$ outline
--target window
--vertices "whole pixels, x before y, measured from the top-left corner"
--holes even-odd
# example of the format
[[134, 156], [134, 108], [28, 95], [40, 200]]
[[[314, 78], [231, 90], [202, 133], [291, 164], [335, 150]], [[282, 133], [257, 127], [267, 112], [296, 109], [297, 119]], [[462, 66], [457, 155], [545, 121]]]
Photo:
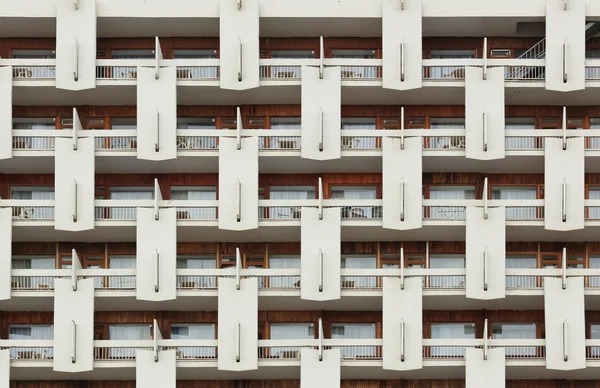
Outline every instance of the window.
[[431, 59], [468, 59], [475, 58], [475, 50], [463, 50], [441, 49], [436, 50], [431, 50]]
[[[269, 137], [269, 148], [274, 149], [301, 149], [301, 136], [275, 136], [273, 137]], [[276, 130], [301, 130], [301, 117], [273, 117], [270, 119], [271, 129]]]
[[137, 118], [133, 117], [129, 118], [117, 117], [119, 118], [111, 118], [110, 121], [111, 129], [116, 130], [133, 130], [137, 129]]
[[[430, 255], [429, 264], [429, 268], [440, 269], [465, 268], [465, 256], [461, 254], [437, 254], [433, 255]], [[465, 275], [444, 275], [442, 276], [434, 276], [430, 277], [429, 283], [430, 288], [465, 288]]]
[[12, 58], [17, 59], [56, 59], [56, 54], [55, 50], [40, 50], [36, 49], [26, 50], [16, 49], [12, 51]]
[[[589, 260], [589, 268], [594, 268], [596, 269], [600, 268], [600, 255], [590, 255]], [[590, 277], [589, 278], [589, 287], [600, 287], [600, 276], [592, 276]]]
[[[314, 339], [314, 324], [310, 323], [275, 323], [270, 325], [270, 339], [275, 340], [289, 340], [310, 339]], [[300, 356], [300, 351], [298, 347], [277, 347], [271, 349], [270, 356], [271, 358], [298, 359]]]
[[[332, 339], [376, 339], [376, 328], [375, 324], [359, 323], [346, 324], [334, 323], [332, 325]], [[376, 346], [345, 346], [341, 348], [341, 353], [343, 358], [372, 358], [376, 356]]]
[[[506, 269], [535, 269], [537, 266], [537, 258], [533, 255], [529, 256], [523, 255], [507, 255], [506, 260]], [[527, 276], [506, 276], [506, 288], [536, 288], [536, 281], [535, 277]]]
[[[376, 149], [376, 138], [372, 137], [356, 136], [342, 136], [341, 143], [342, 149]], [[341, 118], [341, 130], [376, 130], [376, 118]]]
[[[213, 136], [177, 136], [177, 149], [217, 149], [217, 138]], [[216, 129], [216, 118], [189, 117], [177, 117], [177, 129], [198, 130], [212, 130]]]
[[[430, 186], [429, 191], [429, 199], [453, 199], [458, 201], [474, 199], [475, 197], [474, 186]], [[434, 219], [455, 219], [460, 220], [465, 219], [465, 206], [431, 206], [429, 209], [429, 218]]]
[[[316, 192], [314, 186], [272, 186], [270, 189], [270, 199], [275, 200], [295, 200], [316, 199]], [[268, 218], [273, 219], [299, 219], [301, 216], [301, 208], [297, 206], [276, 206], [268, 209]]]
[[[537, 197], [537, 186], [494, 186], [492, 189], [492, 199], [497, 200], [535, 200]], [[537, 208], [534, 206], [529, 206], [525, 207], [506, 207], [506, 219], [508, 220], [537, 219]]]
[[[475, 339], [475, 323], [431, 323], [431, 339]], [[452, 347], [436, 346], [431, 348], [431, 357], [464, 357], [465, 351], [463, 347]]]
[[[536, 323], [492, 323], [492, 339], [536, 339]], [[510, 357], [535, 357], [537, 354], [537, 350], [535, 346], [520, 346], [516, 347], [505, 347], [506, 355]]]
[[362, 49], [332, 49], [332, 58], [338, 58], [359, 59], [376, 59], [376, 50]]
[[[114, 269], [136, 269], [136, 257], [133, 255], [111, 255], [109, 258], [109, 268]], [[108, 288], [117, 289], [135, 289], [136, 285], [136, 280], [135, 275], [123, 275], [121, 276], [110, 276], [108, 280]]]
[[[196, 201], [200, 200], [213, 201], [217, 201], [216, 186], [196, 186], [194, 187], [171, 187], [171, 200], [184, 201]], [[194, 219], [198, 220], [203, 219], [213, 220], [216, 219], [216, 207], [177, 207], [177, 219]]]
[[[600, 138], [594, 137], [592, 138], [588, 138], [588, 148], [591, 149], [596, 150], [600, 150]], [[590, 129], [600, 129], [600, 118], [590, 118]], [[600, 72], [599, 68], [594, 68], [594, 69], [599, 71]], [[600, 79], [600, 73], [599, 74], [598, 79]]]
[[177, 129], [216, 129], [216, 119], [208, 117], [177, 117]]
[[[271, 66], [264, 72], [261, 68], [261, 77], [265, 78], [286, 79], [301, 78], [301, 69], [300, 62], [298, 66], [282, 65], [284, 66]], [[271, 50], [271, 58], [276, 59], [315, 59], [315, 52], [311, 50]]]
[[[175, 340], [202, 340], [206, 339], [208, 340], [215, 339], [215, 324], [171, 324], [171, 338]], [[197, 359], [214, 358], [216, 355], [216, 351], [215, 347], [177, 347], [177, 359]]]
[[[9, 339], [14, 340], [53, 340], [53, 325], [36, 325], [9, 325]], [[16, 347], [11, 348], [11, 358], [18, 359], [53, 359], [53, 347], [35, 347]]]
[[[104, 138], [96, 138], [96, 149], [137, 149], [137, 139], [136, 134], [132, 134], [132, 136], [123, 136]], [[134, 117], [117, 117], [109, 119], [109, 129], [116, 130], [126, 130], [135, 131], [137, 128], [137, 119]]]
[[[436, 136], [432, 133], [431, 137], [424, 139], [429, 142], [424, 145], [430, 149], [454, 149], [458, 148], [460, 149], [465, 148], [465, 136]], [[434, 130], [439, 129], [465, 129], [465, 118], [430, 118], [430, 129]]]
[[155, 51], [148, 49], [132, 49], [130, 50], [112, 50], [112, 59], [155, 59]]
[[[300, 257], [295, 255], [280, 255], [269, 255], [269, 268], [276, 269], [301, 269], [301, 264]], [[271, 276], [269, 279], [269, 288], [300, 288], [300, 276]]]
[[54, 130], [56, 126], [56, 118], [52, 117], [42, 117], [38, 118], [13, 118], [13, 128], [17, 130]]
[[[177, 79], [213, 79], [218, 78], [218, 66], [205, 66], [201, 67], [195, 66], [177, 66]], [[176, 49], [172, 51], [174, 59], [217, 59], [217, 50], [189, 49]]]
[[271, 50], [271, 58], [292, 59], [315, 59], [315, 52], [312, 50]]
[[[10, 190], [10, 198], [20, 200], [54, 200], [55, 198], [54, 187], [46, 187], [42, 186], [36, 187], [30, 186], [32, 187], [12, 187]], [[13, 207], [13, 218], [22, 218], [46, 220], [50, 220], [54, 219], [54, 206], [32, 206]]]
[[490, 52], [491, 56], [490, 54], [491, 57], [499, 58], [503, 57], [506, 58], [506, 57], [510, 57], [511, 54], [511, 50], [509, 49], [492, 49]]
[[[212, 256], [178, 256], [176, 263], [178, 269], [216, 269], [216, 257]], [[178, 287], [186, 289], [197, 289], [216, 288], [216, 276], [194, 275], [181, 275], [176, 278], [178, 278]]]
[[[150, 200], [154, 199], [154, 187], [110, 187], [110, 199], [119, 200]], [[131, 220], [135, 220], [137, 212], [135, 207], [131, 206], [125, 207], [114, 207], [109, 209], [109, 219]]]
[[[465, 71], [463, 66], [441, 66], [437, 67], [432, 67], [428, 69], [429, 73], [429, 78], [436, 79], [463, 79], [465, 75]], [[445, 49], [441, 50], [431, 50], [431, 59], [468, 59], [475, 58], [475, 50], [448, 50]]]
[[[505, 139], [505, 146], [506, 150], [530, 150], [538, 148], [536, 138], [532, 136], [522, 137], [511, 137], [507, 136]], [[505, 118], [505, 130], [535, 130], [535, 118]]]
[[[32, 269], [36, 270], [55, 269], [55, 257], [49, 255], [47, 256], [13, 256], [12, 258], [11, 265], [12, 269]], [[23, 290], [34, 289], [49, 290], [54, 288], [54, 276], [14, 276], [13, 278], [11, 287], [15, 290]]]
[[[128, 324], [124, 324], [120, 325], [109, 325], [108, 330], [108, 340], [152, 340], [152, 326], [147, 324], [146, 325]], [[107, 355], [112, 359], [135, 359], [136, 348], [110, 348]]]
[[173, 58], [176, 59], [217, 59], [217, 50], [195, 49], [173, 49]]
[[[347, 256], [341, 258], [341, 268], [346, 269], [372, 269], [377, 268], [377, 260], [375, 256]], [[362, 276], [342, 276], [342, 288], [376, 288], [376, 277]]]
[[[376, 186], [332, 186], [331, 189], [332, 198], [337, 199], [352, 200], [358, 204], [361, 200], [369, 200], [376, 199], [377, 195]], [[342, 209], [342, 218], [351, 219], [374, 218], [381, 218], [381, 207], [373, 206], [344, 206]]]

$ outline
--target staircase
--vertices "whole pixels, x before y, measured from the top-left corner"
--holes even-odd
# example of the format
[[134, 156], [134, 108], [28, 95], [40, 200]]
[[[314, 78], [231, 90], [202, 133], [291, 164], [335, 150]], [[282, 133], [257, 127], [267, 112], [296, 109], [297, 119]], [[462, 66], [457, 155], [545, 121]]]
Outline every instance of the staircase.
[[[508, 71], [507, 79], [545, 79], [545, 69], [542, 67], [518, 66], [513, 68], [509, 73]], [[537, 43], [524, 53], [516, 59], [541, 59], [545, 58], [546, 48], [546, 39], [544, 38]], [[587, 22], [585, 29], [585, 40], [586, 42], [600, 31], [600, 22]]]

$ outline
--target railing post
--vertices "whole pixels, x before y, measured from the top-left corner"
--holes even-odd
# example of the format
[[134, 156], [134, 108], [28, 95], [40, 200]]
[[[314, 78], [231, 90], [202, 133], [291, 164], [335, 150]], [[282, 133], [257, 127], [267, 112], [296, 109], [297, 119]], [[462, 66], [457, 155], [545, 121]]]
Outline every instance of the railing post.
[[405, 78], [405, 44], [403, 40], [400, 44], [400, 78], [401, 82], [404, 82]]
[[79, 0], [73, 0], [74, 9], [77, 10], [79, 9]]
[[242, 9], [242, 0], [236, 0], [237, 2], [237, 9], [240, 10]]
[[486, 108], [484, 108], [482, 116], [482, 133], [483, 147], [482, 147], [484, 152], [487, 152], [488, 148], [488, 137], [487, 112]]
[[72, 289], [73, 291], [77, 291], [78, 287], [77, 286], [77, 270], [79, 266], [79, 260], [75, 249], [72, 249], [72, 258], [71, 273]]
[[318, 202], [319, 216], [319, 220], [323, 220], [323, 188], [322, 179], [323, 178], [319, 177], [318, 184]]
[[238, 82], [242, 82], [243, 78], [243, 48], [242, 44], [241, 39], [242, 38], [238, 37], [238, 57], [237, 66]]
[[567, 122], [566, 107], [567, 106], [563, 107], [562, 124], [562, 130], [563, 146], [563, 150], [566, 150], [567, 148], [567, 139], [566, 135], [567, 127]]
[[404, 249], [402, 246], [400, 249], [400, 284], [401, 290], [404, 290], [405, 286], [404, 282], [405, 278], [404, 273]]
[[77, 82], [78, 80], [79, 57], [79, 45], [78, 40], [75, 36], [74, 45], [74, 56], [73, 73], [74, 81]]
[[483, 359], [486, 360], [488, 359], [488, 321], [487, 317], [484, 321], [484, 325], [483, 338], [484, 342], [483, 351]]
[[488, 218], [488, 179], [489, 178], [485, 177], [484, 181], [482, 197], [483, 199], [484, 215], [484, 219], [487, 220]]
[[238, 364], [241, 360], [241, 325], [239, 321], [238, 322], [237, 320], [235, 329], [236, 357], [236, 361]]
[[563, 44], [562, 55], [563, 53], [563, 83], [567, 83], [568, 81], [568, 44], [565, 38], [565, 42]]
[[158, 324], [156, 319], [154, 319], [153, 324], [153, 345], [154, 361], [157, 362], [159, 361], [159, 352], [158, 341], [159, 333]]
[[236, 283], [236, 290], [240, 290], [240, 270], [242, 265], [241, 260], [241, 256], [239, 247], [236, 247], [236, 279], [235, 277]]
[[401, 362], [405, 362], [405, 322], [403, 318], [402, 317], [400, 324], [400, 331], [401, 331], [400, 335], [401, 345], [400, 343], [401, 351], [401, 356], [400, 358]]
[[487, 247], [484, 248], [483, 257], [484, 262], [483, 265], [483, 287], [484, 291], [488, 291], [488, 251]]
[[73, 181], [73, 199], [72, 206], [73, 204], [72, 215], [72, 219], [74, 223], [76, 223], [78, 218], [78, 201], [77, 203], [78, 195], [78, 187], [77, 182], [74, 178]]
[[562, 328], [563, 336], [562, 342], [563, 352], [563, 358], [564, 362], [568, 362], [568, 321], [565, 319], [563, 322]]
[[404, 150], [404, 131], [405, 127], [404, 122], [404, 107], [401, 107], [401, 121], [400, 125], [401, 135], [401, 143], [400, 141], [401, 150]]
[[237, 107], [236, 120], [236, 128], [237, 146], [237, 150], [241, 150], [241, 133], [243, 126], [241, 111], [240, 107]]
[[160, 255], [158, 249], [155, 249], [154, 254], [154, 290], [155, 292], [159, 292], [160, 284]]
[[483, 80], [487, 80], [487, 56], [488, 52], [487, 48], [488, 46], [487, 41], [487, 37], [484, 37], [483, 48]]
[[568, 5], [568, 0], [564, 0], [564, 9], [566, 12]]
[[320, 47], [319, 66], [319, 78], [322, 79], [323, 79], [324, 71], [324, 40], [323, 36], [320, 36]]
[[159, 152], [160, 150], [160, 114], [157, 108], [156, 115], [155, 135], [155, 152]]
[[78, 126], [80, 125], [76, 124], [79, 122], [78, 114], [76, 108], [73, 108], [73, 130], [72, 134], [73, 150], [76, 151], [78, 150]]
[[76, 324], [74, 320], [71, 321], [72, 339], [72, 350], [71, 361], [73, 364], [77, 362], [77, 337]]
[[319, 125], [318, 129], [319, 131], [318, 135], [319, 141], [318, 147], [320, 153], [324, 150], [324, 117], [323, 108], [319, 106]]
[[319, 292], [323, 292], [324, 286], [324, 273], [323, 264], [324, 266], [323, 257], [323, 253], [322, 248], [318, 250], [319, 270]]
[[567, 182], [566, 178], [564, 178], [562, 184], [562, 199], [561, 206], [562, 222], [566, 222], [567, 220]]
[[563, 290], [567, 288], [567, 281], [566, 283], [567, 278], [566, 274], [567, 264], [566, 266], [567, 258], [567, 254], [566, 247], [563, 247], [562, 256], [562, 261], [561, 265], [562, 269], [562, 288]]
[[242, 184], [240, 180], [238, 178], [237, 182], [236, 193], [236, 210], [237, 208], [236, 218], [237, 222], [241, 222], [242, 208]]
[[162, 55], [161, 48], [158, 37], [155, 37], [155, 78], [157, 81], [160, 77], [159, 68], [160, 70], [160, 58]]
[[323, 336], [324, 338], [323, 329], [322, 318], [319, 318], [318, 325], [318, 345], [319, 361], [323, 361]]
[[160, 213], [159, 198], [161, 198], [160, 188], [158, 182], [157, 178], [155, 178], [154, 183], [154, 217], [157, 222], [160, 218]]
[[405, 197], [404, 193], [405, 189], [404, 179], [402, 177], [400, 180], [400, 220], [404, 222], [405, 216]]

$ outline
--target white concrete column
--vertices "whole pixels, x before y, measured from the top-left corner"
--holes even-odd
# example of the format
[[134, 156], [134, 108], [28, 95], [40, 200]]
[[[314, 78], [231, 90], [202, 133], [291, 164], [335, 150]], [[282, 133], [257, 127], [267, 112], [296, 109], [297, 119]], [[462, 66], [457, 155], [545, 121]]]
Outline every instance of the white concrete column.
[[546, 137], [544, 141], [545, 157], [544, 192], [544, 207], [545, 229], [562, 231], [583, 229], [585, 214], [585, 141], [583, 137], [573, 138], [567, 138], [563, 145], [563, 139]]
[[506, 384], [505, 377], [505, 348], [487, 349], [486, 355], [487, 359], [484, 359], [484, 349], [468, 348], [465, 351], [466, 373], [466, 388], [479, 388], [483, 387], [490, 388], [505, 388]]
[[0, 388], [10, 388], [10, 349], [0, 350]]
[[383, 13], [382, 22], [383, 72], [383, 88], [402, 90], [408, 90], [422, 87], [422, 0], [382, 0], [382, 9]]
[[341, 353], [340, 349], [323, 350], [323, 356], [321, 361], [319, 358], [319, 350], [305, 348], [301, 348], [301, 369], [300, 388], [315, 388], [320, 387], [335, 388], [339, 388], [341, 383]]
[[585, 88], [585, 33], [586, 17], [585, 12], [586, 0], [570, 0], [566, 1], [546, 0], [546, 48], [545, 55], [546, 63], [545, 68], [546, 90], [565, 91], [581, 90]]
[[153, 350], [136, 350], [136, 387], [142, 388], [149, 387], [155, 387], [176, 388], [176, 371], [177, 349], [161, 350], [158, 344], [163, 338], [161, 331], [156, 320], [154, 320], [153, 327]]
[[12, 260], [12, 214], [13, 210], [10, 206], [5, 208], [0, 208], [0, 244], [3, 248], [0, 252], [0, 300], [7, 300], [11, 298], [11, 289], [12, 281], [11, 274], [12, 266], [11, 268]]
[[92, 89], [96, 87], [96, 59], [97, 51], [96, 47], [97, 37], [96, 27], [97, 23], [96, 0], [56, 0], [56, 87], [60, 89], [73, 90], [79, 90]]
[[13, 127], [12, 118], [12, 92], [13, 70], [12, 66], [0, 66], [0, 160], [12, 158], [12, 131]]

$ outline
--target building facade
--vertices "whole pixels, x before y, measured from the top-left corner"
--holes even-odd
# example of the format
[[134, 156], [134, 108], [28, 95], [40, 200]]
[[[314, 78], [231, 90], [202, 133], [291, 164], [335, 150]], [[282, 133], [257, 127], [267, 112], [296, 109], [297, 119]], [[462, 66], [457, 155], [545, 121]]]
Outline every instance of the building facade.
[[593, 0], [303, 0], [4, 0], [0, 6], [0, 277], [0, 388], [318, 388], [600, 387], [600, 93], [600, 2]]

